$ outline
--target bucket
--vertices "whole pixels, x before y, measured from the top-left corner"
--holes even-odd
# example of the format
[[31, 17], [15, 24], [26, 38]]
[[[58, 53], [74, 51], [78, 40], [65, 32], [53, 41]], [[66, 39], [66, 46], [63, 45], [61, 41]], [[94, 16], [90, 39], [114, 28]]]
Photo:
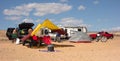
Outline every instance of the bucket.
[[51, 44], [49, 45], [48, 46], [48, 51], [50, 52], [54, 52], [54, 46], [55, 45]]

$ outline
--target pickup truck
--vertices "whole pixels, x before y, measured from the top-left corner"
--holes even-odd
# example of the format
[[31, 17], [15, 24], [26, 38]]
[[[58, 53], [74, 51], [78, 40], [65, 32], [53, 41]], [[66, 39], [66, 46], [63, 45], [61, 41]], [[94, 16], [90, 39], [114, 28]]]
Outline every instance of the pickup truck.
[[96, 39], [97, 43], [100, 39], [102, 42], [106, 42], [108, 38], [109, 39], [113, 39], [114, 38], [113, 34], [111, 34], [107, 32], [99, 32], [96, 34], [91, 34], [89, 35], [93, 40]]

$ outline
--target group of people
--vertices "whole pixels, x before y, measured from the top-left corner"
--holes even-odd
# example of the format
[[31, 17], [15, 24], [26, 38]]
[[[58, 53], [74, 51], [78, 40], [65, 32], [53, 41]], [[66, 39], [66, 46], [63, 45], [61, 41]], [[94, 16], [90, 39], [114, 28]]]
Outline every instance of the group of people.
[[[21, 37], [23, 38], [19, 38], [20, 35], [18, 33], [21, 31], [17, 29], [14, 29], [12, 33], [12, 40], [13, 38], [12, 43], [16, 42], [17, 38], [18, 39], [24, 44], [22, 45], [26, 44], [23, 42], [26, 42], [26, 40], [30, 40], [32, 44], [34, 42], [32, 41], [37, 42], [38, 42], [42, 40], [43, 44], [44, 43], [48, 45], [51, 44], [51, 40], [49, 39], [51, 39], [48, 33], [50, 32], [46, 31], [43, 33], [45, 34], [40, 37], [35, 35], [31, 36], [31, 34], [33, 30], [34, 29], [28, 29], [28, 34], [23, 36]], [[62, 35], [56, 32], [56, 36], [54, 40], [60, 42], [61, 42], [60, 37]], [[41, 40], [39, 40], [40, 38]], [[24, 32], [23, 31], [23, 33], [24, 33]], [[30, 45], [31, 45], [31, 44], [30, 43]]]
[[[21, 38], [20, 33], [23, 32], [24, 34], [24, 31], [21, 31], [17, 29], [14, 29], [12, 33], [12, 40], [13, 38], [12, 43], [16, 42], [17, 37], [18, 38]], [[28, 34], [30, 35], [31, 34], [33, 30], [31, 29], [32, 28], [28, 29]], [[22, 37], [24, 37], [23, 35]]]

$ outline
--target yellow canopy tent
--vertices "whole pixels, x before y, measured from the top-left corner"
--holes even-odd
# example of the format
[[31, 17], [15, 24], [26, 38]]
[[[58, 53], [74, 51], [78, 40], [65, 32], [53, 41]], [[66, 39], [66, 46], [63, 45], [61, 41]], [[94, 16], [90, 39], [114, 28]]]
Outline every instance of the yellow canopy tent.
[[47, 28], [51, 30], [57, 30], [61, 29], [54, 24], [48, 19], [46, 19], [42, 24], [38, 24], [36, 28], [34, 29], [31, 35], [32, 36], [36, 34], [41, 28]]
[[40, 25], [43, 27], [47, 28], [51, 30], [57, 30], [61, 28], [58, 27], [49, 20], [47, 19]]
[[35, 28], [31, 34], [31, 36], [35, 35], [40, 29], [41, 28], [41, 24], [38, 24]]

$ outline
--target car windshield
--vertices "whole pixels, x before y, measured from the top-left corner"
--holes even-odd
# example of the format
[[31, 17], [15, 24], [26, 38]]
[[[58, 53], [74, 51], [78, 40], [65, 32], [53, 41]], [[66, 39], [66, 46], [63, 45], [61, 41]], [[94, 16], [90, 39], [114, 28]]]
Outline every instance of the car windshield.
[[105, 34], [110, 34], [107, 32], [105, 32]]

